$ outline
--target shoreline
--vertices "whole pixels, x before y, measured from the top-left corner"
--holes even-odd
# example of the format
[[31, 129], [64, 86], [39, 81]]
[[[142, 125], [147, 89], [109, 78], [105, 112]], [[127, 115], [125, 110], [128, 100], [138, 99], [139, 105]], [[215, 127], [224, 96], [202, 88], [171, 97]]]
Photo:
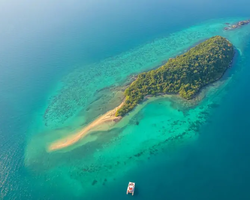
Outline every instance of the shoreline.
[[120, 105], [113, 109], [107, 112], [96, 119], [79, 131], [74, 134], [62, 139], [55, 141], [48, 146], [47, 151], [50, 152], [62, 149], [72, 145], [76, 143], [83, 138], [93, 131], [98, 129], [97, 128], [97, 127], [104, 124], [104, 123], [111, 122], [117, 122], [123, 118], [119, 116], [115, 116], [116, 112], [125, 102], [125, 100], [123, 100], [123, 101]]

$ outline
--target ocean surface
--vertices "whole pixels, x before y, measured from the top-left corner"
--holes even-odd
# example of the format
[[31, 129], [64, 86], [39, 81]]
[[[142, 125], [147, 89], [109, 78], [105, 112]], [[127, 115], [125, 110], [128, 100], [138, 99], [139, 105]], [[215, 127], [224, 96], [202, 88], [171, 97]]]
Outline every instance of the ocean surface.
[[[224, 31], [225, 23], [231, 23], [250, 18], [249, 12], [250, 2], [245, 0], [206, 0], [202, 1], [192, 0], [144, 0], [119, 2], [114, 0], [96, 1], [65, 0], [21, 1], [0, 1], [0, 200], [24, 199], [45, 200], [56, 199], [115, 200], [119, 199], [158, 200], [209, 200], [213, 199], [244, 200], [250, 198], [249, 182], [250, 178], [250, 117], [250, 95], [249, 91], [250, 79], [250, 25], [231, 31]], [[59, 151], [48, 152], [48, 146], [55, 141], [73, 134], [98, 117], [121, 103], [124, 89], [138, 73], [153, 69], [200, 42], [215, 35], [222, 35], [234, 44], [236, 53], [233, 65], [221, 80], [205, 88], [194, 101], [186, 101], [175, 96], [159, 97], [143, 103], [113, 127], [103, 131], [93, 132], [74, 145]], [[135, 196], [125, 195], [128, 181], [136, 182]]]

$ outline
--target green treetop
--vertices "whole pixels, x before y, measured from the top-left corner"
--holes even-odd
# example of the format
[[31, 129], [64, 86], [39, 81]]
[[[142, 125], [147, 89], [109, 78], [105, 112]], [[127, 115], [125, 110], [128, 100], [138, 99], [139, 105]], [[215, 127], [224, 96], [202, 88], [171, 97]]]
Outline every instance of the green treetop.
[[139, 74], [137, 79], [125, 90], [126, 99], [124, 104], [116, 113], [117, 116], [123, 116], [134, 108], [139, 103], [143, 100], [146, 95], [156, 95], [161, 93], [172, 94], [177, 94], [186, 99], [190, 99], [194, 97], [202, 87], [217, 80], [222, 77], [224, 73], [230, 65], [233, 59], [234, 53], [233, 45], [226, 39], [220, 36], [215, 36], [203, 42], [192, 48], [187, 52], [174, 58], [169, 59], [167, 63], [157, 69]]

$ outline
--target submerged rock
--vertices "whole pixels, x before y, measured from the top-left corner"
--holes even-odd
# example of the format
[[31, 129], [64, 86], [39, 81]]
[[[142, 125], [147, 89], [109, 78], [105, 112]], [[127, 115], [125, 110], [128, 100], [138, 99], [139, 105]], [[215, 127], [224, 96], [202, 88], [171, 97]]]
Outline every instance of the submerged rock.
[[246, 20], [240, 21], [235, 24], [231, 25], [228, 23], [225, 24], [229, 26], [227, 27], [225, 27], [224, 30], [232, 30], [240, 27], [244, 25], [246, 25], [250, 23], [250, 19], [248, 20]]
[[92, 183], [92, 185], [95, 185], [97, 182], [97, 180], [94, 180]]

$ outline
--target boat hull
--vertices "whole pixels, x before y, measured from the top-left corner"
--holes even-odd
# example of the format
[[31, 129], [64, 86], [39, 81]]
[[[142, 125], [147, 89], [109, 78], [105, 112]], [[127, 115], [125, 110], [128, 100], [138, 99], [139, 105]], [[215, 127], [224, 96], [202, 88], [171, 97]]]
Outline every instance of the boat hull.
[[130, 194], [129, 193], [133, 195], [134, 195], [135, 185], [135, 183], [133, 182], [129, 182], [127, 189], [126, 194]]

